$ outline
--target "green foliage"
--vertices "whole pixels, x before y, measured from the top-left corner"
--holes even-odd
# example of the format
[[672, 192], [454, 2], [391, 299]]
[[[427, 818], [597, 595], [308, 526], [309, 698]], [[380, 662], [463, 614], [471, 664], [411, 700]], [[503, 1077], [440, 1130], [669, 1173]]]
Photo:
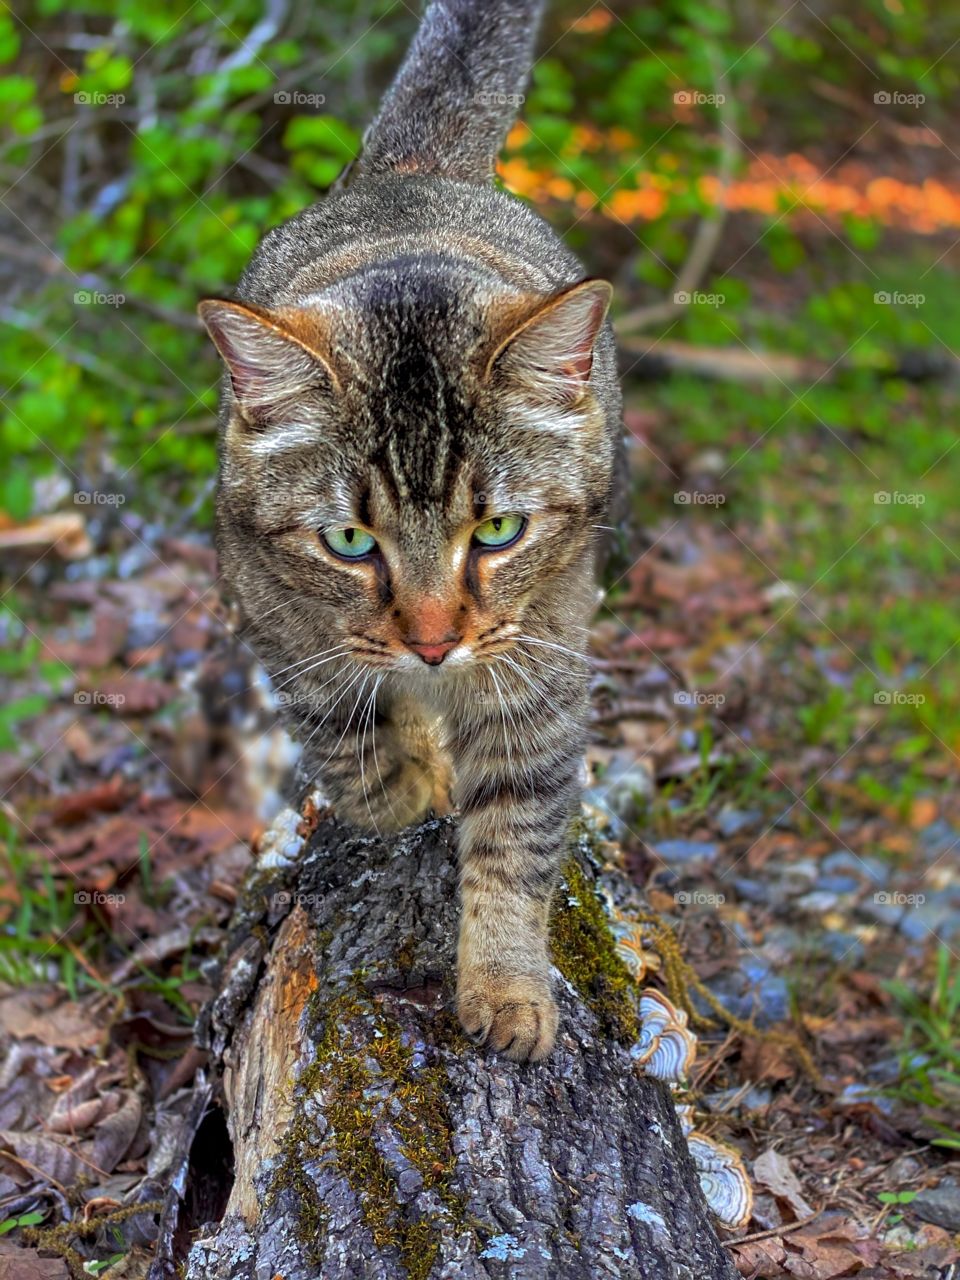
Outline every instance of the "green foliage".
[[[44, 266], [39, 290], [12, 285], [0, 313], [0, 360], [11, 376], [0, 419], [5, 457], [18, 462], [0, 475], [0, 507], [16, 520], [30, 514], [33, 478], [51, 473], [145, 489], [144, 505], [196, 493], [214, 468], [212, 418], [220, 370], [193, 317], [198, 297], [231, 291], [261, 234], [316, 198], [355, 155], [375, 101], [414, 25], [408, 8], [377, 0], [357, 12], [350, 0], [330, 0], [261, 42], [262, 5], [256, 0], [233, 0], [223, 12], [182, 0], [162, 7], [131, 0], [29, 0], [13, 14], [0, 11], [0, 173], [6, 205], [23, 226], [24, 256]], [[591, 27], [573, 0], [558, 0], [549, 10], [545, 57], [536, 64], [524, 111], [529, 127], [520, 155], [603, 203], [652, 179], [667, 193], [662, 211], [641, 228], [642, 247], [621, 269], [642, 289], [668, 290], [707, 200], [700, 180], [717, 172], [725, 142], [721, 119], [750, 142], [765, 120], [790, 119], [782, 150], [800, 149], [852, 124], [848, 109], [817, 95], [816, 82], [869, 100], [880, 78], [891, 91], [923, 93], [936, 111], [958, 86], [956, 60], [938, 56], [960, 33], [956, 16], [923, 0], [896, 6], [870, 0], [868, 22], [858, 7], [834, 10], [825, 25], [805, 5], [783, 10], [768, 0], [735, 11], [719, 0], [621, 8], [606, 26]], [[731, 278], [713, 286], [728, 297], [723, 310], [693, 305], [683, 323], [691, 342], [727, 342], [750, 337], [749, 302], [742, 282]], [[817, 289], [808, 304], [824, 346], [842, 339], [862, 312], [869, 286], [850, 283]], [[771, 217], [761, 247], [776, 270], [790, 275], [807, 268], [810, 256], [791, 218]], [[596, 227], [561, 198], [546, 212], [599, 270]], [[858, 252], [874, 247], [877, 226], [851, 217], [841, 233]], [[891, 313], [864, 342], [863, 353], [887, 350], [896, 320]], [[931, 342], [917, 317], [899, 317], [903, 334], [920, 346]], [[677, 107], [683, 95], [701, 95], [693, 105]], [[628, 251], [635, 231], [621, 229]]]
[[[223, 12], [182, 2], [161, 8], [131, 0], [35, 0], [13, 16], [0, 13], [0, 168], [7, 205], [24, 225], [25, 252], [58, 264], [37, 295], [10, 290], [11, 301], [0, 309], [0, 356], [11, 382], [0, 419], [6, 466], [0, 479], [0, 508], [18, 520], [33, 507], [32, 479], [57, 471], [74, 484], [103, 478], [120, 487], [146, 489], [141, 502], [155, 508], [160, 493], [174, 499], [196, 493], [214, 471], [213, 416], [220, 369], [193, 316], [199, 297], [232, 291], [261, 234], [315, 199], [356, 153], [369, 99], [356, 94], [358, 71], [394, 52], [399, 32], [376, 24], [393, 6], [379, 0], [357, 15], [348, 0], [326, 5], [297, 24], [297, 37], [255, 45], [262, 6], [254, 0], [236, 0]], [[313, 114], [323, 97], [335, 110]]]
[[960, 969], [955, 956], [945, 944], [938, 949], [932, 989], [927, 996], [900, 982], [890, 982], [886, 986], [896, 1000], [904, 1020], [904, 1038], [901, 1056], [901, 1072], [895, 1095], [927, 1111], [927, 1123], [939, 1135], [932, 1139], [933, 1144], [960, 1151], [960, 1129], [946, 1122], [955, 1112], [960, 1093]]
[[43, 1212], [35, 1211], [11, 1218], [7, 1218], [0, 1223], [0, 1236], [4, 1235], [17, 1228], [35, 1226], [43, 1222], [45, 1216]]

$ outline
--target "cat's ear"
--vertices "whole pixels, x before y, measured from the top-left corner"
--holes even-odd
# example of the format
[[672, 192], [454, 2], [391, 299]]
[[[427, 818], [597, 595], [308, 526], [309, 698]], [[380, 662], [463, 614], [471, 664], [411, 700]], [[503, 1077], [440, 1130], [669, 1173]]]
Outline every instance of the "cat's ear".
[[299, 316], [292, 311], [269, 311], [246, 304], [211, 299], [200, 302], [198, 309], [201, 320], [222, 357], [230, 375], [233, 390], [242, 413], [250, 422], [259, 421], [270, 406], [312, 389], [338, 389], [336, 377], [330, 365], [318, 349], [317, 317]]
[[532, 398], [555, 404], [571, 404], [581, 399], [592, 370], [595, 344], [612, 298], [612, 288], [607, 281], [590, 279], [578, 283], [539, 303], [498, 345], [488, 364], [488, 373], [495, 370], [518, 382]]

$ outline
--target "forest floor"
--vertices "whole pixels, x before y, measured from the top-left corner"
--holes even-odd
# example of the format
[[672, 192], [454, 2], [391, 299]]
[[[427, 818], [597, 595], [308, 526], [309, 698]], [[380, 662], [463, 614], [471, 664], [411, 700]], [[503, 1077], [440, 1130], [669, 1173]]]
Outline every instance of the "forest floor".
[[[806, 384], [626, 380], [634, 525], [595, 627], [590, 804], [605, 813], [629, 869], [707, 987], [753, 1030], [705, 1029], [689, 1086], [701, 1129], [738, 1148], [754, 1176], [755, 1218], [730, 1247], [743, 1276], [953, 1277], [960, 1259], [960, 871], [960, 794], [955, 786], [960, 738], [960, 526], [956, 382], [910, 382], [856, 369]], [[201, 962], [216, 952], [256, 835], [272, 812], [292, 757], [252, 657], [228, 632], [209, 536], [140, 493], [127, 500], [68, 505], [83, 521], [69, 557], [26, 551], [6, 582], [2, 668], [10, 692], [0, 716], [0, 788], [8, 846], [0, 892], [0, 1259], [31, 1258], [32, 1275], [141, 1275], [175, 1129], [198, 1061], [190, 1023], [209, 994]], [[727, 341], [839, 357], [869, 329], [863, 315], [821, 324], [814, 306], [783, 309], [774, 284], [753, 291], [758, 313], [740, 312]], [[925, 281], [924, 322], [946, 350], [957, 349], [954, 278], [943, 265]], [[763, 1031], [788, 1025], [808, 1049], [816, 1072]], [[883, 278], [887, 289], [910, 285], [910, 263], [898, 260]]]

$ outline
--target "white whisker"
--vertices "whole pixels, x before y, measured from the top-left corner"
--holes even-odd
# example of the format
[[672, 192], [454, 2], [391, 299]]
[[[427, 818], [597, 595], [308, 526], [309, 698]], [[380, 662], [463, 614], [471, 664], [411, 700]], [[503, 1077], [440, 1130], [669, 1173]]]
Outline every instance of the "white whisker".
[[316, 659], [320, 659], [338, 653], [338, 651], [345, 652], [349, 651], [353, 647], [343, 642], [326, 650], [316, 652], [291, 664], [271, 674], [271, 679], [276, 679], [276, 677], [294, 669], [305, 665]]
[[361, 717], [361, 722], [363, 726], [360, 741], [359, 754], [360, 776], [364, 799], [374, 830], [379, 834], [379, 828], [371, 808], [365, 775], [364, 761], [365, 741], [368, 728], [373, 724], [375, 716], [375, 701], [383, 676], [377, 676]]
[[591, 665], [590, 660], [583, 654], [563, 645], [521, 634], [515, 637], [516, 641], [531, 644], [552, 650], [559, 653], [565, 654], [587, 665]]
[[295, 673], [284, 681], [274, 685], [274, 690], [281, 690], [296, 681], [306, 676], [311, 672], [338, 659], [347, 657], [347, 653], [340, 653], [323, 658], [302, 670]]
[[[336, 697], [314, 729], [302, 745], [304, 750], [315, 735], [326, 723], [337, 706], [342, 702], [344, 698], [364, 675], [364, 671], [360, 670], [354, 673], [345, 686]], [[328, 680], [328, 684], [334, 682]]]
[[[381, 792], [384, 798], [392, 816], [396, 821], [396, 814], [390, 801], [389, 794], [383, 780], [379, 764], [377, 755], [375, 735], [376, 735], [376, 723], [374, 718], [371, 737], [374, 761]], [[385, 677], [381, 676], [377, 678], [381, 682]]]
[[367, 672], [361, 668], [360, 673], [360, 689], [355, 702], [346, 718], [344, 727], [335, 745], [327, 757], [319, 767], [318, 772], [322, 770], [334, 757], [339, 749], [353, 720], [365, 691]]

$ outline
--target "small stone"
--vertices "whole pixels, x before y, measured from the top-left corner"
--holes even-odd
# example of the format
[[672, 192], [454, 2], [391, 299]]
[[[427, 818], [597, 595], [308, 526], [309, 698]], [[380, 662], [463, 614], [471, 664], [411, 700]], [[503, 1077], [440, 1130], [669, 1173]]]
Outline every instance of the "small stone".
[[586, 802], [610, 813], [625, 823], [634, 823], [643, 816], [654, 791], [654, 784], [650, 772], [635, 762], [625, 767], [614, 761], [599, 782], [585, 791], [583, 797]]
[[397, 1179], [397, 1185], [401, 1195], [413, 1197], [423, 1188], [423, 1178], [416, 1168], [408, 1167], [401, 1170]]
[[862, 940], [855, 935], [844, 931], [836, 930], [829, 930], [823, 934], [819, 941], [824, 951], [838, 964], [842, 961], [851, 965], [861, 964], [865, 956], [865, 949]]
[[822, 871], [831, 874], [845, 874], [855, 877], [860, 883], [864, 878], [876, 884], [882, 883], [889, 878], [889, 868], [871, 856], [859, 857], [848, 850], [843, 849], [832, 852], [822, 859], [820, 863]]
[[861, 1105], [865, 1103], [872, 1103], [882, 1112], [887, 1115], [891, 1115], [894, 1109], [892, 1100], [877, 1092], [875, 1087], [871, 1087], [860, 1082], [856, 1082], [847, 1085], [836, 1100], [836, 1106], [840, 1107]]
[[960, 833], [956, 830], [945, 820], [941, 818], [919, 831], [919, 841], [922, 851], [929, 861], [937, 859], [952, 851], [956, 854], [960, 849]]
[[949, 896], [939, 893], [928, 894], [925, 902], [914, 905], [908, 902], [898, 924], [899, 933], [914, 941], [922, 941], [932, 933], [946, 939], [960, 933], [960, 913], [953, 906]]
[[855, 877], [851, 875], [827, 875], [821, 877], [819, 881], [820, 890], [836, 894], [852, 894], [859, 890], [861, 882]]
[[760, 811], [752, 810], [743, 811], [730, 807], [724, 807], [720, 812], [717, 818], [717, 826], [720, 833], [724, 838], [731, 838], [746, 829], [755, 827], [763, 820]]
[[[739, 1018], [748, 1020], [753, 1019], [760, 1028], [784, 1021], [789, 1017], [790, 1001], [789, 989], [784, 979], [774, 974], [763, 975], [762, 965], [754, 965], [754, 981], [744, 972], [725, 971], [708, 983], [711, 991], [729, 1011]], [[695, 991], [691, 996], [699, 1011], [710, 1017], [710, 1009]]]
[[839, 904], [839, 897], [835, 894], [820, 890], [816, 890], [801, 897], [796, 904], [797, 908], [808, 913], [819, 915], [835, 910]]
[[763, 882], [741, 877], [733, 879], [732, 883], [737, 895], [738, 899], [758, 905], [766, 905], [769, 900], [769, 894], [767, 886]]
[[960, 1232], [960, 1186], [951, 1182], [943, 1181], [936, 1187], [920, 1191], [910, 1205], [910, 1209], [925, 1221], [941, 1227], [951, 1232]]
[[772, 1100], [772, 1091], [768, 1087], [753, 1085], [743, 1094], [740, 1086], [706, 1094], [702, 1100], [711, 1111], [727, 1112], [733, 1102], [737, 1111], [761, 1110], [769, 1106]]
[[719, 854], [719, 848], [715, 843], [675, 839], [660, 842], [651, 846], [656, 855], [669, 865], [678, 863], [682, 865], [687, 865], [698, 862], [707, 865], [713, 864]]

